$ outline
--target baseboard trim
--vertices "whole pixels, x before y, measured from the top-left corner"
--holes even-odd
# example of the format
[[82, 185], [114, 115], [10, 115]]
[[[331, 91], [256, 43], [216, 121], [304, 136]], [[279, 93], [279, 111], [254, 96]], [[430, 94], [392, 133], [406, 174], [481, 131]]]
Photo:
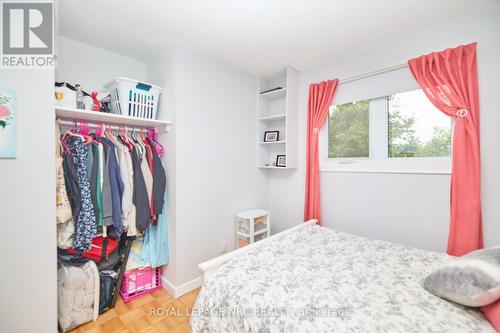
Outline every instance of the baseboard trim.
[[201, 287], [203, 280], [201, 276], [185, 283], [179, 286], [174, 285], [163, 276], [161, 277], [162, 281], [162, 285], [165, 290], [176, 299], [182, 296], [183, 295], [188, 293], [197, 288]]

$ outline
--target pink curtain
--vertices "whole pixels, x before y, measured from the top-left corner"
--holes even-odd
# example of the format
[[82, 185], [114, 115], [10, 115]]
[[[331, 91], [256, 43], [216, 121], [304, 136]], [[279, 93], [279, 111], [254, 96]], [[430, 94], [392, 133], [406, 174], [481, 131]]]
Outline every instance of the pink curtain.
[[304, 213], [304, 221], [311, 219], [317, 219], [319, 224], [320, 214], [320, 196], [318, 142], [319, 132], [325, 121], [328, 115], [329, 108], [332, 102], [338, 83], [338, 79], [336, 79], [309, 85], [309, 93], [307, 121], [306, 173], [305, 202]]
[[451, 187], [450, 197], [451, 201], [450, 213], [451, 217], [448, 244], [448, 254], [459, 256], [483, 247], [481, 210], [480, 187], [480, 179], [479, 102], [476, 55], [476, 43], [432, 53], [410, 60], [409, 65], [413, 75], [431, 102], [441, 111], [447, 115], [456, 119], [453, 141]]

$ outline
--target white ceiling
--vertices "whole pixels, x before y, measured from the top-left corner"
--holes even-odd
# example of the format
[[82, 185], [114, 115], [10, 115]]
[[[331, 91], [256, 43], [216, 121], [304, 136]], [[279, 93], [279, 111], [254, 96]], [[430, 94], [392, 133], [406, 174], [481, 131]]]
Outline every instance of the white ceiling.
[[499, 0], [310, 0], [102, 0], [59, 0], [59, 33], [68, 37], [135, 58], [145, 60], [173, 42], [178, 42], [200, 50], [233, 65], [259, 75], [269, 75], [289, 65], [299, 70], [303, 70], [330, 62], [337, 57], [384, 40], [398, 37], [495, 3]]

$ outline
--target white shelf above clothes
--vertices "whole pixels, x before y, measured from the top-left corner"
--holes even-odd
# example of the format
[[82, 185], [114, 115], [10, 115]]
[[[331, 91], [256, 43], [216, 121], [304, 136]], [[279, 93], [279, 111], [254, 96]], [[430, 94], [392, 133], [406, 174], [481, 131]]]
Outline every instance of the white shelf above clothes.
[[151, 128], [155, 129], [159, 132], [168, 132], [172, 123], [170, 122], [154, 119], [147, 119], [115, 114], [84, 110], [62, 106], [55, 106], [55, 113], [57, 119], [72, 121], [86, 121], [90, 122], [101, 123], [118, 126], [131, 127], [139, 127], [147, 129]]
[[286, 118], [286, 114], [277, 114], [279, 115], [275, 115], [262, 117], [259, 118], [260, 121], [274, 121], [285, 120]]
[[286, 87], [283, 87], [270, 91], [265, 92], [258, 94], [262, 97], [269, 99], [273, 99], [278, 98], [285, 97], [286, 95], [287, 88]]

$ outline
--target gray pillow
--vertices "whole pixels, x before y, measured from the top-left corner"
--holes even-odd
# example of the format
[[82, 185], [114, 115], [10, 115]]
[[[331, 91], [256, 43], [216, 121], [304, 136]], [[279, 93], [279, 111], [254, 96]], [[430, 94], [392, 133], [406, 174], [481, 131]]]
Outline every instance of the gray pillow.
[[462, 305], [476, 307], [484, 306], [493, 303], [500, 298], [500, 245], [493, 248], [475, 251], [451, 261], [427, 276], [423, 284], [424, 288], [435, 295]]

